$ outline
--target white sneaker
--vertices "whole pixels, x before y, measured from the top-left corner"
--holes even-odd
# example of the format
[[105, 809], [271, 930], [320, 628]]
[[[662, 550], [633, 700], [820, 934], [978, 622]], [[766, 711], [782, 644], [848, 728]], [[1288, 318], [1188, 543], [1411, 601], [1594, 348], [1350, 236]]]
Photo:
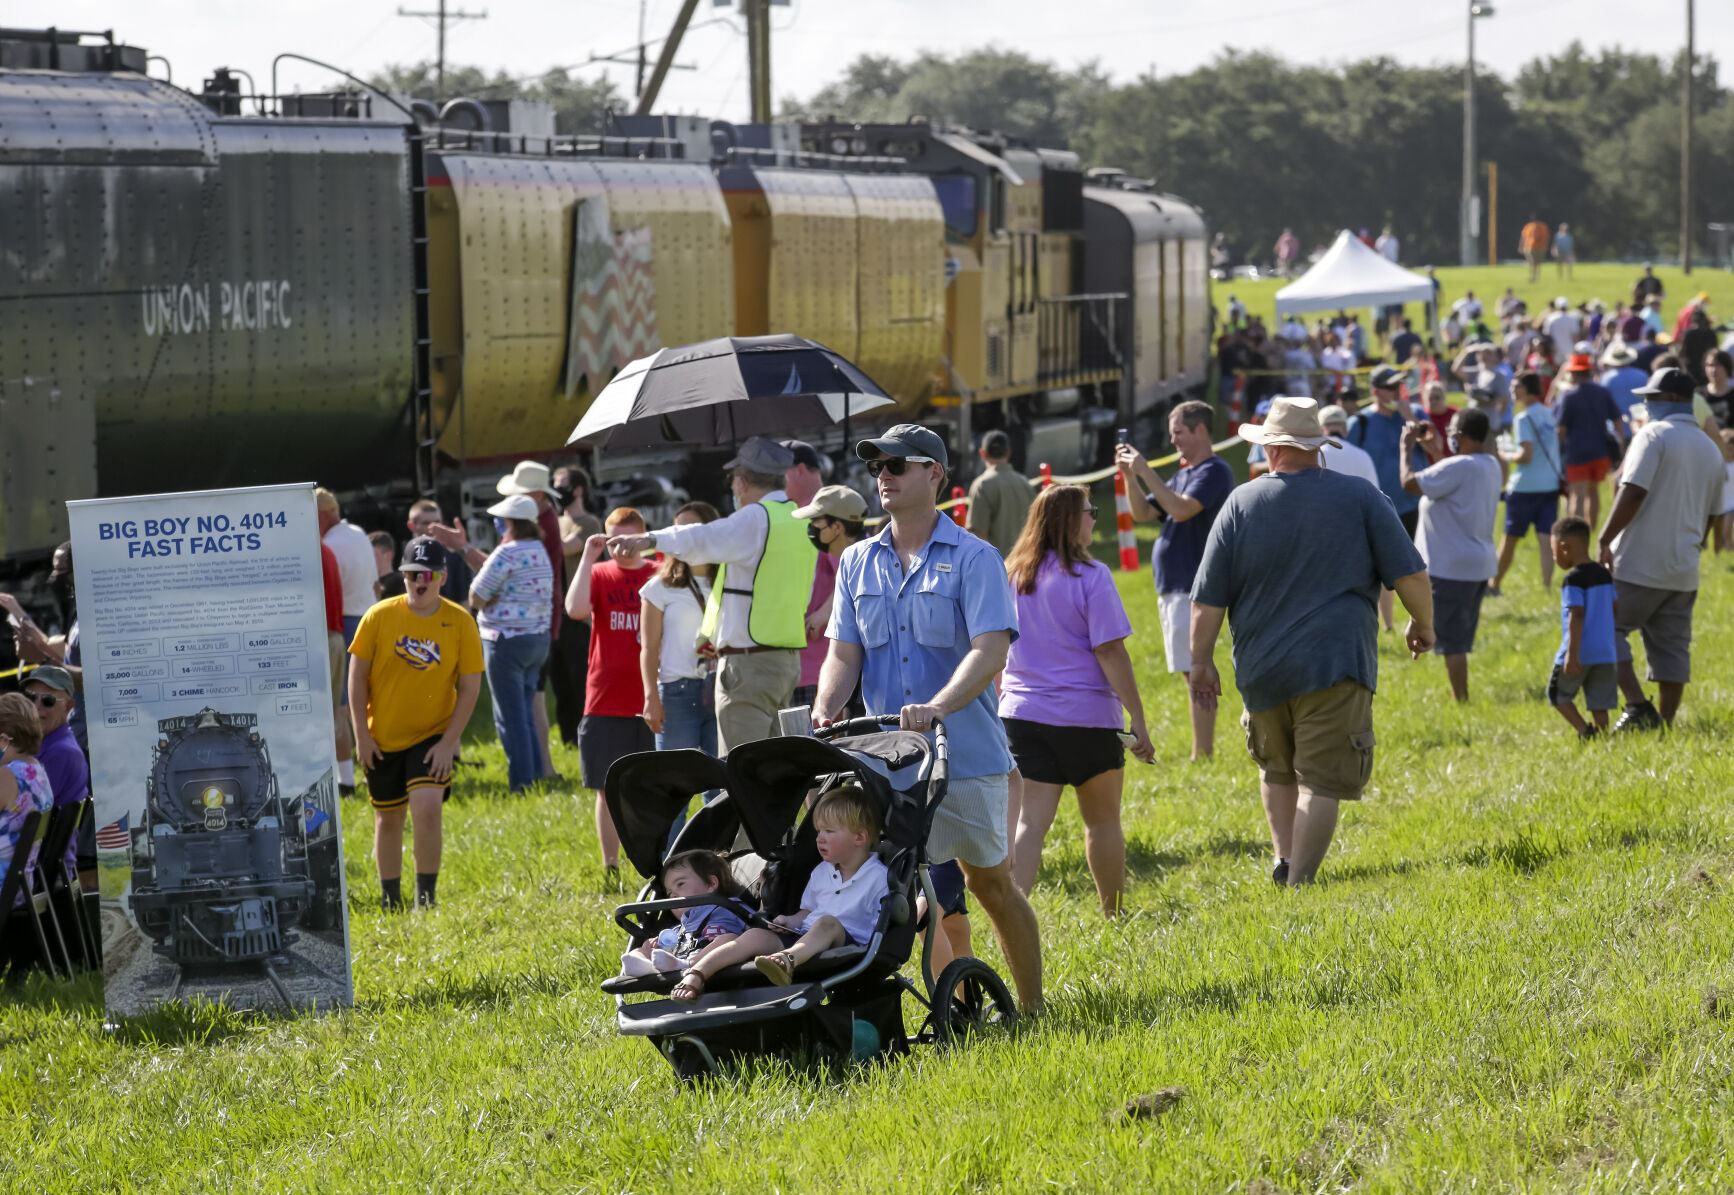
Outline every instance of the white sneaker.
[[684, 971], [688, 965], [688, 961], [659, 947], [654, 950], [650, 960], [651, 965], [658, 971]]
[[652, 961], [637, 953], [629, 951], [622, 955], [622, 975], [630, 977], [641, 977], [653, 975], [658, 972], [658, 967], [654, 965]]

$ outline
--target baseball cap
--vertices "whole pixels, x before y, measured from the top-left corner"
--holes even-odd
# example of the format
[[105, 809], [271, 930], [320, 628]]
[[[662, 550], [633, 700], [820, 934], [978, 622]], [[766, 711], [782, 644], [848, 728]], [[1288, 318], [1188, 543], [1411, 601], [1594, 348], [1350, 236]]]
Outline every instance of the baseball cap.
[[444, 549], [433, 537], [417, 536], [407, 542], [403, 551], [400, 566], [400, 571], [412, 570], [441, 571], [446, 567], [446, 554]]
[[827, 485], [818, 490], [812, 502], [793, 511], [795, 518], [808, 519], [824, 516], [850, 522], [858, 522], [864, 518], [867, 510], [867, 502], [858, 492], [846, 486], [838, 485]]
[[487, 513], [497, 517], [516, 520], [537, 521], [539, 509], [535, 500], [527, 494], [518, 494], [505, 497], [495, 504], [487, 508]]
[[797, 439], [781, 440], [781, 446], [789, 450], [794, 456], [793, 465], [803, 465], [816, 470], [822, 470], [823, 466], [819, 453], [811, 444]]
[[1369, 384], [1373, 389], [1394, 390], [1400, 389], [1406, 378], [1405, 371], [1387, 366], [1374, 371], [1369, 379]]
[[1646, 385], [1635, 389], [1632, 393], [1647, 395], [1660, 395], [1680, 401], [1690, 401], [1696, 390], [1696, 384], [1690, 372], [1680, 368], [1670, 367], [1654, 371]]
[[855, 447], [856, 456], [865, 460], [874, 459], [878, 456], [897, 457], [925, 457], [947, 467], [949, 463], [944, 441], [935, 432], [915, 424], [905, 423], [892, 426], [879, 437], [859, 441]]
[[1553, 306], [1557, 309], [1564, 310], [1569, 308], [1570, 304], [1569, 299], [1565, 296], [1559, 296], [1554, 299]]
[[1320, 426], [1327, 428], [1334, 425], [1347, 423], [1349, 419], [1346, 409], [1339, 405], [1332, 404], [1321, 408], [1318, 414]]
[[70, 696], [75, 695], [75, 686], [71, 674], [61, 667], [54, 665], [42, 665], [32, 670], [23, 678], [25, 682], [37, 682]]
[[735, 457], [725, 463], [724, 468], [743, 468], [756, 473], [782, 473], [796, 462], [795, 454], [782, 444], [760, 436], [753, 436], [742, 442], [737, 451]]

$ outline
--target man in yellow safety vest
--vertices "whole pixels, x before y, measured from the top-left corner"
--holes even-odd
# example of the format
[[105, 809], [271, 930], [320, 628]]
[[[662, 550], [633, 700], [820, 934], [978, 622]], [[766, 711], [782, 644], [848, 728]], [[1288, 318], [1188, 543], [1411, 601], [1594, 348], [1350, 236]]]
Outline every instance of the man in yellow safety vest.
[[713, 644], [719, 658], [716, 704], [719, 747], [724, 754], [738, 744], [776, 735], [776, 711], [788, 705], [800, 677], [799, 651], [806, 645], [805, 619], [814, 580], [817, 550], [808, 538], [806, 521], [795, 517], [796, 504], [784, 493], [784, 473], [794, 462], [794, 452], [775, 441], [755, 436], [743, 442], [735, 458], [726, 463], [737, 510], [722, 520], [664, 528], [645, 535], [613, 537], [609, 542], [631, 551], [668, 553], [690, 564], [719, 564], [699, 634]]

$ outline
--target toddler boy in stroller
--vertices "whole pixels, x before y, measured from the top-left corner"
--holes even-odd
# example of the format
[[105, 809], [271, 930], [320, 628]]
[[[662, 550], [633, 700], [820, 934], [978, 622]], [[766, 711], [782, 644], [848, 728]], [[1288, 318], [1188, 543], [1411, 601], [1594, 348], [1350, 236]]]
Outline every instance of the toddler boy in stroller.
[[865, 944], [873, 931], [888, 881], [886, 864], [874, 853], [880, 837], [879, 817], [861, 788], [847, 784], [824, 795], [813, 809], [812, 819], [820, 861], [809, 878], [797, 911], [774, 918], [770, 928], [745, 928], [729, 940], [720, 940], [695, 957], [670, 995], [675, 1000], [692, 1003], [703, 994], [707, 978], [723, 968], [752, 959], [760, 972], [775, 985], [789, 985], [801, 963], [836, 946]]

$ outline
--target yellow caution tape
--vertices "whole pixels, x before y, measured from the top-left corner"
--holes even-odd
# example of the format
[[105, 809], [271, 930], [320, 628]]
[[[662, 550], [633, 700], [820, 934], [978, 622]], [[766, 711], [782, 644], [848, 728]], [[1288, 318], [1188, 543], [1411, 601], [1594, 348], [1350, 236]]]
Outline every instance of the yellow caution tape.
[[[1072, 484], [1087, 485], [1107, 479], [1117, 471], [1117, 466], [1112, 465], [1081, 475], [1055, 476], [1050, 479], [1051, 484]], [[1171, 454], [1148, 462], [1152, 467], [1159, 467], [1178, 462], [1180, 458], [1178, 453]], [[1213, 451], [1219, 452], [1243, 442], [1238, 436], [1213, 444]], [[935, 510], [946, 511], [967, 500], [953, 498], [937, 504]], [[883, 515], [862, 520], [869, 526], [881, 525], [886, 521]], [[1028, 479], [1032, 486], [1040, 487], [1044, 483], [1038, 475]]]
[[33, 665], [21, 664], [10, 670], [0, 672], [0, 679], [3, 679], [15, 676], [21, 676], [26, 672], [33, 670], [41, 665]]

